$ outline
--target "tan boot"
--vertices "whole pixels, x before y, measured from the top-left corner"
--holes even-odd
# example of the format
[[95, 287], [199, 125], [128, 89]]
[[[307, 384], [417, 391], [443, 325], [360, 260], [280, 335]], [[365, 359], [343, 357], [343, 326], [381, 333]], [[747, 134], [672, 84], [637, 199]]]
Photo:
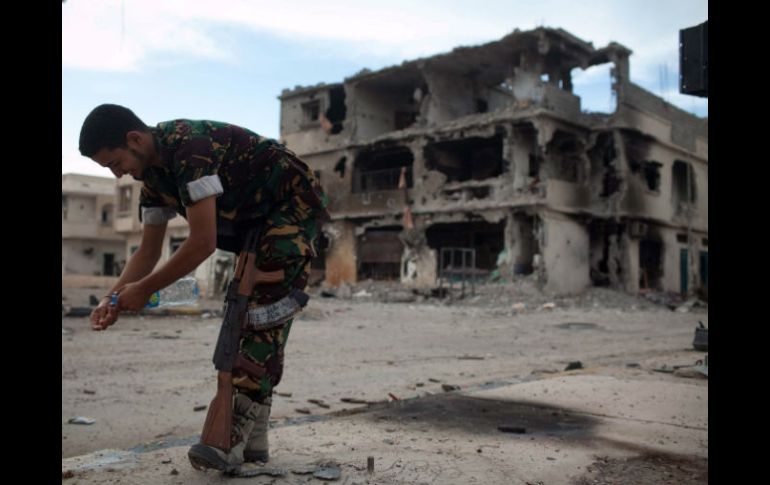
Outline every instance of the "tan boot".
[[258, 462], [267, 463], [269, 459], [268, 432], [271, 403], [268, 399], [265, 404], [254, 403], [255, 413], [255, 422], [248, 439], [244, 452], [244, 460], [247, 462]]
[[211, 468], [227, 472], [234, 472], [244, 461], [244, 452], [248, 439], [257, 420], [258, 404], [254, 403], [244, 394], [237, 394], [234, 400], [232, 437], [234, 443], [229, 452], [201, 443], [194, 444], [188, 452], [188, 457], [193, 467], [197, 469]]

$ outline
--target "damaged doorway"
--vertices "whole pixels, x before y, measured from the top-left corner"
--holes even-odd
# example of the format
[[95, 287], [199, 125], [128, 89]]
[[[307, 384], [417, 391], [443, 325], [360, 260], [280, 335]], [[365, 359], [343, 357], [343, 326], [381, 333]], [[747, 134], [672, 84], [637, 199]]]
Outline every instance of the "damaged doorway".
[[357, 277], [359, 281], [367, 279], [378, 280], [399, 280], [401, 261], [404, 246], [398, 235], [403, 231], [401, 226], [384, 227], [367, 229], [363, 235], [359, 236], [358, 243], [358, 266]]
[[536, 234], [536, 219], [534, 215], [530, 215], [518, 213], [513, 215], [514, 227], [514, 238], [512, 259], [513, 263], [513, 274], [525, 276], [534, 273], [534, 263], [535, 255], [540, 253], [539, 243]]
[[[483, 221], [434, 224], [427, 229], [426, 234], [428, 245], [431, 249], [436, 249], [437, 257], [439, 257], [441, 248], [466, 248], [475, 250], [475, 269], [472, 270], [477, 279], [486, 277], [496, 268], [498, 255], [504, 250], [504, 235], [505, 221], [496, 224]], [[449, 262], [438, 260], [438, 268], [445, 267]]]
[[639, 286], [640, 290], [644, 290], [648, 289], [655, 290], [662, 290], [663, 264], [662, 256], [663, 254], [663, 247], [662, 242], [648, 239], [640, 240], [639, 247], [639, 266], [640, 270], [639, 279]]
[[623, 242], [623, 236], [625, 229], [625, 225], [613, 221], [595, 220], [589, 225], [590, 241], [590, 276], [593, 286], [610, 287], [617, 289], [622, 289], [624, 281], [625, 273], [622, 262], [625, 249]]

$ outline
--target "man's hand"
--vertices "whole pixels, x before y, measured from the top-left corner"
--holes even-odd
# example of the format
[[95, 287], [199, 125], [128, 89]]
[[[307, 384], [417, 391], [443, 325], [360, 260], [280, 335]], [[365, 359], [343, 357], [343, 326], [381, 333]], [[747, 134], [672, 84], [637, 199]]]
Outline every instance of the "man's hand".
[[106, 330], [110, 325], [114, 324], [118, 317], [118, 311], [117, 307], [110, 304], [111, 299], [110, 296], [104, 296], [97, 307], [92, 312], [90, 318], [92, 330], [97, 331]]
[[133, 311], [139, 311], [147, 304], [153, 292], [145, 290], [145, 286], [138, 282], [130, 283], [117, 290], [118, 296], [118, 302], [117, 306], [120, 311], [128, 310]]

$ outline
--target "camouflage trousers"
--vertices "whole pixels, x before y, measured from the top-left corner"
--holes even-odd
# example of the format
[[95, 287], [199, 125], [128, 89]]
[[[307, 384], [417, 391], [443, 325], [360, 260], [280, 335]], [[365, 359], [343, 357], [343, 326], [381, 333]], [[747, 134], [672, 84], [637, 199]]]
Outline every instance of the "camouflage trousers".
[[[326, 199], [312, 171], [289, 151], [281, 162], [285, 164], [288, 172], [294, 172], [294, 176], [286, 177], [286, 186], [282, 189], [285, 194], [296, 194], [292, 197], [284, 197], [285, 202], [278, 204], [266, 219], [257, 254], [256, 265], [262, 271], [284, 270], [283, 281], [276, 283], [258, 283], [249, 301], [249, 309], [276, 302], [288, 294], [292, 288], [304, 289], [307, 284], [312, 259], [317, 254], [314, 246], [321, 224], [327, 216], [324, 202], [315, 207], [307, 202], [319, 197]], [[263, 331], [250, 332], [244, 335], [240, 344], [241, 354], [264, 371], [264, 375], [259, 378], [247, 376], [235, 377], [233, 383], [238, 391], [244, 393], [255, 402], [268, 404], [274, 388], [281, 381], [284, 365], [284, 350], [293, 320], [280, 326]]]

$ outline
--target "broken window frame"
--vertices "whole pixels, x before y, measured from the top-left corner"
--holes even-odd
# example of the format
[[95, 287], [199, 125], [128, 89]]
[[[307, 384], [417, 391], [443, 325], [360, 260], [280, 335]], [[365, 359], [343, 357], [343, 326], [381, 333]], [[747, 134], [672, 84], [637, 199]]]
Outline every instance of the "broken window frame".
[[[675, 213], [680, 214], [695, 207], [697, 200], [697, 190], [695, 173], [692, 163], [681, 160], [675, 160], [671, 168], [672, 178], [672, 200], [675, 204]], [[677, 169], [677, 167], [685, 167], [682, 169]], [[681, 193], [683, 188], [686, 193]]]
[[[301, 125], [303, 128], [314, 127], [320, 125], [320, 119], [322, 108], [320, 99], [312, 99], [300, 103], [300, 107], [302, 112], [302, 121]], [[312, 117], [314, 113], [316, 117]]]
[[[413, 188], [413, 171], [414, 157], [409, 149], [405, 147], [396, 147], [378, 151], [366, 152], [359, 154], [354, 162], [351, 193], [355, 194], [398, 190], [402, 169], [406, 166], [406, 189]], [[386, 168], [366, 168], [373, 165], [390, 165]], [[408, 152], [410, 161], [405, 156]], [[392, 164], [388, 159], [393, 157]], [[401, 160], [397, 158], [404, 156]]]
[[[661, 175], [663, 164], [652, 160], [647, 160], [642, 162], [640, 172], [645, 183], [645, 188], [647, 192], [656, 195], [660, 195], [661, 191], [661, 181], [662, 177]], [[653, 178], [655, 184], [650, 185], [651, 175]]]

